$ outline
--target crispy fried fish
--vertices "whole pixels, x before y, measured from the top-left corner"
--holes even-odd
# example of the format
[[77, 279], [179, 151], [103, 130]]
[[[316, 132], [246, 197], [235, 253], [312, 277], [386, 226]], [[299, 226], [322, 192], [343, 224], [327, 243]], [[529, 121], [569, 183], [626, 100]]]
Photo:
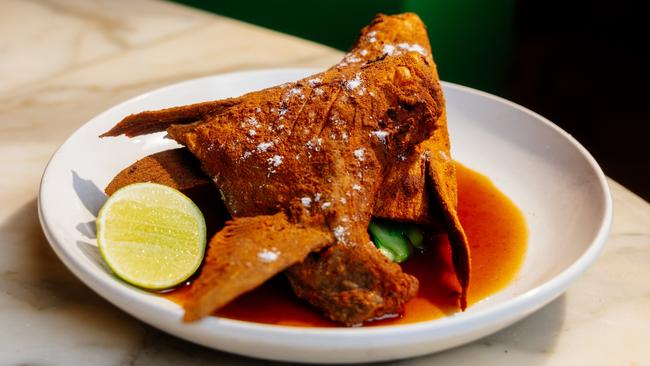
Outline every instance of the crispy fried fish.
[[[322, 309], [333, 319], [352, 324], [398, 310], [417, 292], [417, 281], [386, 260], [370, 245], [366, 230], [371, 215], [406, 221], [426, 222], [433, 211], [441, 209], [453, 247], [457, 274], [463, 289], [461, 303], [463, 308], [469, 273], [466, 239], [455, 213], [455, 175], [450, 160], [443, 99], [423, 26], [416, 15], [406, 14], [391, 17], [379, 16], [364, 30], [356, 47], [340, 64], [324, 73], [304, 80], [226, 100], [130, 116], [104, 135], [135, 135], [167, 128], [170, 136], [189, 147], [202, 163], [203, 170], [213, 178], [224, 194], [228, 208], [235, 217], [269, 215], [279, 212], [302, 218], [293, 222], [304, 226], [305, 218], [325, 234], [332, 233], [334, 244], [291, 268], [288, 273], [296, 293]], [[207, 287], [209, 291], [197, 291], [195, 307], [187, 307], [188, 319], [198, 318], [250, 288], [243, 288], [225, 297], [219, 294], [217, 281], [207, 278], [199, 288]], [[435, 208], [429, 207], [429, 191], [434, 192]], [[313, 224], [314, 218], [323, 216], [322, 224]], [[364, 62], [377, 55], [375, 62]], [[188, 125], [170, 125], [196, 121]]]

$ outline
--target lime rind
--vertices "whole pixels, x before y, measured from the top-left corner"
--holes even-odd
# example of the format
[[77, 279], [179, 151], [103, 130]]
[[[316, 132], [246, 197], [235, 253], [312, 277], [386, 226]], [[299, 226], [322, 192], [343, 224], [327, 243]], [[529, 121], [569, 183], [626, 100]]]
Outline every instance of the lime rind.
[[113, 194], [107, 201], [100, 211], [96, 222], [98, 244], [102, 257], [114, 274], [130, 284], [150, 290], [161, 290], [178, 285], [195, 273], [203, 259], [206, 243], [206, 229], [205, 220], [199, 208], [186, 196], [173, 188], [153, 183], [136, 183], [124, 187]]

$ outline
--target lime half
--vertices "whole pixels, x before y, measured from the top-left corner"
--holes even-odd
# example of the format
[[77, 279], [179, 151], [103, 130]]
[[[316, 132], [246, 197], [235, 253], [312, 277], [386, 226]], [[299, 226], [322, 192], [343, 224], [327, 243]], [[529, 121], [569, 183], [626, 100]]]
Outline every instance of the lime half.
[[137, 183], [123, 187], [110, 197], [100, 211], [96, 222], [98, 245], [103, 258], [114, 273], [127, 282], [146, 289], [157, 290], [173, 287], [190, 277], [199, 267], [204, 255], [206, 243], [206, 229], [204, 217], [198, 207], [188, 198], [179, 191], [163, 185], [151, 183]]

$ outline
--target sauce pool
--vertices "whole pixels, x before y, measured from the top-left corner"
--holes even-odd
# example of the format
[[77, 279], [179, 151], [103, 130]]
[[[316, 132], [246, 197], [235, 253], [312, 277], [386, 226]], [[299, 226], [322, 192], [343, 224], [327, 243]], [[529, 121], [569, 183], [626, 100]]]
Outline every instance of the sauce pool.
[[[458, 190], [458, 214], [469, 241], [472, 267], [468, 299], [468, 305], [476, 303], [507, 286], [515, 277], [525, 257], [527, 234], [525, 220], [520, 210], [484, 176], [456, 162]], [[419, 294], [405, 305], [404, 314], [391, 318], [369, 322], [364, 326], [404, 324], [436, 319], [459, 311], [457, 297], [459, 289], [451, 263], [451, 250], [445, 235], [440, 235], [431, 239], [425, 252], [413, 254], [402, 266], [404, 271], [418, 278], [420, 285]], [[269, 324], [311, 327], [337, 327], [342, 326], [327, 319], [315, 309], [295, 296], [284, 276], [279, 275], [251, 292], [240, 297], [215, 313], [218, 316], [232, 319]], [[185, 286], [163, 295], [182, 305], [189, 286]]]

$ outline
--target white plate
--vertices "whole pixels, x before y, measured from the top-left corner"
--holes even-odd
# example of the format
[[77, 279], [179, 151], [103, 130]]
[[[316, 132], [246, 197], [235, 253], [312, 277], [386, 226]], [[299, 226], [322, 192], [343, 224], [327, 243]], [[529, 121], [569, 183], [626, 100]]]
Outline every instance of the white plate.
[[528, 251], [520, 274], [507, 288], [473, 306], [463, 313], [436, 320], [407, 325], [361, 328], [304, 328], [258, 324], [213, 317], [189, 324], [181, 322], [182, 309], [172, 302], [133, 287], [115, 278], [101, 261], [94, 237], [94, 217], [106, 197], [101, 191], [117, 172], [141, 157], [176, 146], [161, 133], [129, 139], [123, 137], [102, 139], [96, 137], [130, 113], [229, 97], [303, 77], [315, 70], [285, 69], [225, 74], [183, 82], [136, 97], [98, 115], [75, 132], [53, 156], [43, 175], [39, 196], [39, 214], [45, 234], [61, 260], [87, 285], [121, 309], [154, 326], [177, 336], [209, 347], [249, 356], [276, 360], [310, 362], [363, 362], [395, 359], [420, 355], [453, 347], [492, 333], [528, 315], [560, 295], [597, 257], [607, 236], [611, 219], [611, 200], [604, 175], [590, 154], [570, 136], [542, 117], [524, 108], [495, 96], [457, 85], [444, 83], [454, 158], [487, 176], [518, 205], [525, 215], [529, 231]]

